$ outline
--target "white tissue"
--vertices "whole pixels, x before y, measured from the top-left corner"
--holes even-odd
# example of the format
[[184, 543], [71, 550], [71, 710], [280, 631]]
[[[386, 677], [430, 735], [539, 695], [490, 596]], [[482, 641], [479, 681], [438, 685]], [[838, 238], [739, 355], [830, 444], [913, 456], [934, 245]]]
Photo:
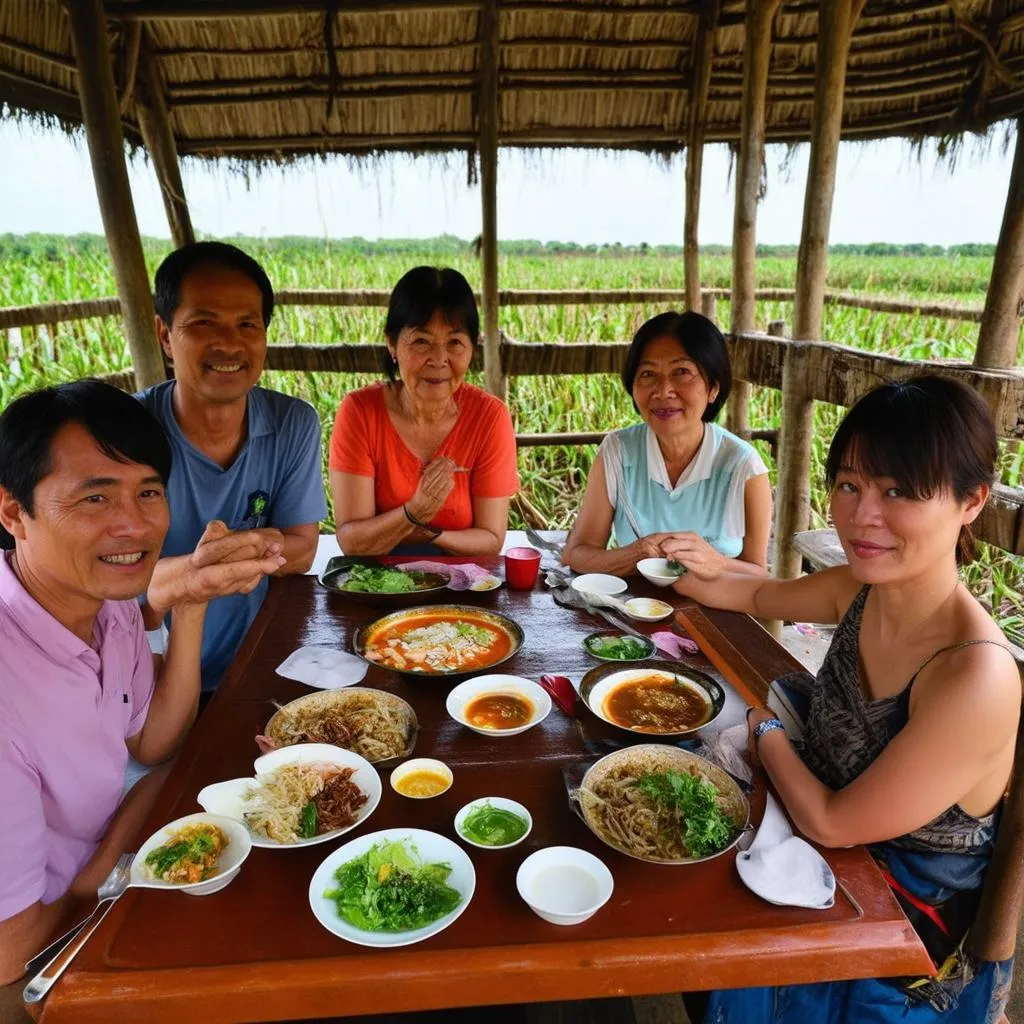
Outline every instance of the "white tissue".
[[757, 895], [773, 904], [826, 910], [834, 904], [835, 878], [827, 862], [809, 843], [793, 834], [788, 822], [772, 795], [768, 793], [764, 818], [755, 838], [748, 849], [738, 854], [736, 864], [741, 880]]
[[328, 646], [304, 646], [293, 652], [276, 670], [279, 675], [318, 689], [330, 689], [346, 687], [358, 683], [365, 677], [368, 667], [366, 662], [352, 654]]

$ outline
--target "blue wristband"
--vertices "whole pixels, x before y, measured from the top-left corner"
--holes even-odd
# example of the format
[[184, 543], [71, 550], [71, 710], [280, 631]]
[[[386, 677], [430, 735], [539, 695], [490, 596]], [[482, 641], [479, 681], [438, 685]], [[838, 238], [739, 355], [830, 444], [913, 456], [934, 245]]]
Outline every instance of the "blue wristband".
[[784, 730], [784, 724], [777, 718], [772, 718], [763, 721], [756, 726], [753, 733], [755, 742], [759, 741], [766, 733], [777, 730]]

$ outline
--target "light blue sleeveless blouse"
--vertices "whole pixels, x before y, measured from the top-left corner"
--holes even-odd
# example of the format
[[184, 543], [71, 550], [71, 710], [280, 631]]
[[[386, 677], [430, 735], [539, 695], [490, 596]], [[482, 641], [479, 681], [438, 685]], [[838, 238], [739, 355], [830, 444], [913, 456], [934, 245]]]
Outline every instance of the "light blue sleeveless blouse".
[[706, 423], [702, 445], [673, 488], [655, 435], [644, 423], [608, 433], [598, 452], [604, 462], [608, 499], [614, 509], [613, 532], [616, 544], [623, 546], [651, 533], [692, 531], [704, 537], [723, 556], [735, 558], [742, 552], [745, 530], [745, 481], [768, 471], [753, 446], [714, 423]]

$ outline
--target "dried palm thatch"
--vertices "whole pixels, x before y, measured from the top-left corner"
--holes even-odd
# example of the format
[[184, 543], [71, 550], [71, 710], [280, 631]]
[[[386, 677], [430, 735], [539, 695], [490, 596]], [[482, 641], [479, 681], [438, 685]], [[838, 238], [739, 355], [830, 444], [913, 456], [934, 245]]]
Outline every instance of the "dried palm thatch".
[[[179, 155], [281, 160], [309, 154], [472, 149], [479, 138], [481, 0], [350, 0], [345, 4], [296, 0], [110, 0], [106, 3], [127, 139], [140, 140], [137, 107], [139, 52], [154, 55]], [[672, 150], [685, 145], [701, 0], [498, 0], [499, 141], [502, 146], [585, 146]], [[863, 139], [893, 135], [944, 136], [983, 128], [1024, 109], [1024, 0], [867, 0], [853, 36], [843, 113], [843, 137]], [[81, 122], [75, 65], [66, 15], [58, 0], [5, 0], [0, 7], [0, 99], [12, 112], [57, 117], [67, 128]], [[784, 0], [775, 18], [768, 92], [767, 140], [798, 142], [808, 138], [813, 97], [818, 13], [817, 0]], [[713, 39], [710, 85], [704, 121], [706, 141], [731, 141], [739, 137], [746, 1], [723, 0]]]

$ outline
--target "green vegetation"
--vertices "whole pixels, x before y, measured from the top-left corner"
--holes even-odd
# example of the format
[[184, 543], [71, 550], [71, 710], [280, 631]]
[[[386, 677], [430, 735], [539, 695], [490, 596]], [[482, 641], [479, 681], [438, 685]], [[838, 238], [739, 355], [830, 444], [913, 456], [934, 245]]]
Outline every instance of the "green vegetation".
[[[278, 288], [390, 288], [409, 267], [426, 262], [455, 266], [478, 286], [480, 265], [469, 242], [444, 235], [430, 240], [233, 239], [261, 259]], [[928, 247], [875, 245], [833, 247], [828, 286], [868, 294], [982, 305], [991, 267], [991, 246]], [[500, 281], [505, 288], [682, 288], [683, 270], [678, 247], [581, 246], [526, 241], [502, 243]], [[125, 369], [130, 363], [117, 319], [102, 318], [0, 333], [0, 408], [20, 393], [51, 382]], [[103, 239], [97, 236], [0, 235], [0, 307], [115, 295], [113, 274]], [[509, 403], [517, 430], [526, 433], [608, 429], [636, 422], [632, 405], [615, 376], [523, 377], [511, 381]], [[825, 309], [823, 337], [835, 343], [912, 359], [971, 359], [976, 341], [977, 324], [928, 317], [882, 314], [831, 306]], [[637, 327], [662, 307], [635, 305], [506, 307], [499, 322], [506, 335], [522, 341], [610, 342], [628, 340]], [[526, 448], [519, 454], [523, 491], [552, 528], [571, 524], [595, 448]], [[381, 340], [383, 309], [283, 307], [276, 311], [270, 331], [271, 343], [341, 344]], [[1024, 629], [1024, 602], [1019, 561], [989, 549], [969, 572], [974, 591], [996, 608], [1005, 626]], [[327, 437], [342, 395], [372, 378], [272, 372], [265, 375], [267, 385], [309, 400], [319, 410]], [[821, 472], [827, 446], [843, 410], [818, 402], [813, 463], [813, 525], [824, 525], [826, 501]], [[794, 247], [762, 247], [758, 267], [758, 286], [786, 288], [794, 286]], [[728, 287], [731, 274], [730, 255], [723, 247], [709, 247], [702, 253], [702, 275], [707, 286]], [[758, 428], [779, 425], [779, 393], [758, 389], [751, 403], [751, 423]], [[1004, 447], [1002, 474], [1006, 483], [1019, 484], [1024, 457], [1012, 442]], [[762, 302], [757, 307], [758, 324], [793, 317], [790, 303]], [[146, 257], [151, 272], [170, 249], [169, 241], [145, 240]], [[718, 322], [729, 324], [729, 302], [718, 301]], [[760, 445], [763, 453], [775, 471], [767, 446]]]

